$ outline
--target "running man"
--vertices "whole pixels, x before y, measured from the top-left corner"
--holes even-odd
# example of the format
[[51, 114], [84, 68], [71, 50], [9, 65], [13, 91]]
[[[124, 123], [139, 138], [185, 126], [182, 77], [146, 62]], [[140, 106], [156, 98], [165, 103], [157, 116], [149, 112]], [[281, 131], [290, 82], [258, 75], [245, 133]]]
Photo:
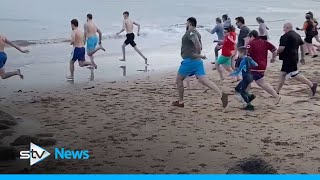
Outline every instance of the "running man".
[[291, 23], [287, 23], [283, 25], [283, 30], [285, 33], [280, 39], [280, 43], [277, 54], [279, 55], [279, 59], [284, 61], [283, 62], [278, 85], [276, 92], [279, 94], [279, 93], [285, 82], [286, 78], [286, 76], [289, 76], [294, 79], [302, 83], [308, 85], [311, 89], [313, 97], [316, 93], [317, 87], [317, 83], [314, 83], [307, 79], [301, 74], [299, 73], [297, 65], [298, 65], [299, 59], [299, 55], [298, 51], [300, 46], [301, 54], [301, 59], [300, 61], [303, 65], [305, 63], [304, 56], [305, 56], [304, 51], [303, 45], [304, 43], [302, 40], [300, 35], [293, 30], [293, 27]]
[[126, 31], [126, 39], [123, 45], [122, 46], [123, 58], [119, 60], [122, 61], [126, 61], [125, 48], [129, 43], [142, 57], [145, 61], [146, 66], [148, 64], [147, 59], [138, 48], [134, 40], [135, 36], [134, 32], [133, 34], [134, 25], [138, 26], [137, 36], [138, 35], [139, 37], [140, 33], [140, 24], [139, 24], [136, 22], [129, 19], [129, 12], [127, 11], [126, 10], [123, 14], [124, 19], [123, 22], [123, 26], [121, 30], [117, 35], [121, 34], [124, 31]]
[[225, 30], [224, 31], [224, 38], [222, 48], [222, 53], [217, 60], [217, 61], [215, 64], [217, 70], [218, 70], [220, 77], [221, 80], [224, 80], [223, 71], [219, 66], [222, 65], [229, 73], [233, 72], [232, 65], [232, 59], [234, 55], [235, 57], [236, 51], [236, 37], [235, 28], [232, 26], [231, 26]]
[[70, 76], [67, 76], [67, 79], [72, 80], [74, 79], [74, 62], [78, 60], [80, 68], [81, 67], [87, 66], [91, 66], [93, 65], [92, 63], [85, 60], [85, 49], [84, 44], [85, 40], [84, 33], [80, 30], [78, 21], [77, 19], [73, 19], [71, 22], [71, 27], [73, 31], [72, 30], [71, 39], [71, 45], [73, 45], [74, 49], [72, 55], [73, 56], [70, 62]]
[[250, 31], [250, 29], [245, 25], [245, 21], [243, 17], [240, 16], [235, 19], [236, 20], [236, 24], [237, 26], [240, 30], [240, 32], [238, 36], [237, 48], [242, 47], [246, 45], [247, 38]]
[[260, 38], [258, 33], [255, 29], [249, 33], [248, 38], [249, 36], [248, 51], [248, 55], [253, 59], [254, 59], [258, 66], [254, 67], [251, 68], [251, 72], [253, 79], [260, 88], [261, 88], [271, 95], [276, 99], [276, 103], [277, 105], [280, 101], [281, 97], [277, 94], [273, 87], [265, 80], [264, 75], [265, 72], [267, 67], [268, 61], [268, 51], [272, 52], [272, 55], [271, 62], [274, 62], [277, 55], [277, 50], [275, 46], [266, 40]]
[[24, 77], [21, 73], [20, 69], [15, 70], [17, 71], [7, 72], [5, 70], [5, 65], [7, 60], [7, 56], [5, 52], [4, 53], [5, 45], [7, 44], [13, 47], [22, 53], [29, 53], [29, 50], [22, 50], [19, 46], [14, 43], [10, 41], [5, 37], [0, 35], [0, 75], [2, 79], [7, 79], [16, 75], [19, 76], [22, 80]]
[[[217, 42], [217, 44], [214, 50], [215, 54], [215, 62], [218, 59], [219, 53], [220, 48], [221, 50], [221, 45], [223, 44], [224, 32], [224, 27], [222, 23], [222, 21], [218, 16], [216, 19], [216, 25], [212, 30], [208, 29], [207, 30], [209, 33], [214, 34], [216, 33], [218, 37], [218, 42], [216, 41], [213, 42]], [[212, 63], [213, 65], [214, 63], [214, 62]]]
[[[84, 26], [84, 37], [86, 41], [87, 45], [87, 54], [90, 58], [92, 64], [95, 69], [97, 69], [97, 66], [95, 62], [94, 63], [94, 59], [93, 55], [98, 51], [101, 50], [105, 51], [101, 44], [102, 38], [102, 34], [101, 30], [97, 27], [93, 21], [93, 17], [92, 14], [87, 14], [87, 22]], [[99, 34], [99, 38], [98, 40], [97, 33]], [[99, 44], [99, 45], [97, 48], [96, 46]]]
[[201, 37], [200, 33], [196, 30], [197, 21], [193, 16], [187, 19], [186, 27], [187, 25], [187, 30], [185, 34], [182, 38], [181, 55], [183, 59], [179, 69], [176, 81], [178, 91], [179, 95], [179, 100], [172, 103], [173, 106], [184, 107], [184, 87], [183, 80], [187, 77], [194, 75], [198, 78], [199, 82], [205, 86], [215, 91], [220, 95], [223, 107], [226, 107], [228, 104], [228, 95], [226, 94], [217, 87], [216, 84], [209, 80], [209, 79], [206, 75], [202, 59], [206, 59], [205, 55], [201, 55], [202, 46], [201, 41]]
[[250, 103], [255, 99], [255, 96], [253, 94], [249, 94], [247, 91], [247, 89], [249, 86], [253, 81], [253, 77], [251, 73], [251, 67], [258, 66], [258, 65], [252, 58], [247, 56], [247, 47], [243, 46], [238, 48], [239, 53], [239, 57], [241, 60], [241, 62], [238, 69], [235, 72], [231, 73], [231, 76], [235, 76], [235, 77], [241, 74], [243, 78], [241, 82], [237, 85], [235, 89], [236, 93], [236, 96], [241, 96], [244, 101], [246, 102], [246, 107], [243, 109], [246, 110], [254, 110], [254, 106]]

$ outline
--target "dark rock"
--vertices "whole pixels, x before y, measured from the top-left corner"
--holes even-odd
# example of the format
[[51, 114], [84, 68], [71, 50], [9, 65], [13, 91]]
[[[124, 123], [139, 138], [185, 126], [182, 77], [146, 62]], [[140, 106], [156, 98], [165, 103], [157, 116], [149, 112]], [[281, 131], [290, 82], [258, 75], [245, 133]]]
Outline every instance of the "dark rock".
[[232, 167], [228, 170], [227, 174], [278, 174], [277, 170], [271, 165], [262, 159], [261, 159], [257, 157], [249, 157], [251, 158], [246, 158], [239, 161]]
[[31, 142], [40, 146], [52, 146], [56, 144], [56, 140], [54, 139], [41, 139], [36, 137], [24, 135], [23, 135], [19, 137], [12, 143], [11, 144], [12, 146], [27, 145], [31, 144], [29, 143]]
[[7, 120], [0, 120], [0, 124], [4, 124], [8, 126], [13, 126], [17, 125], [17, 123], [13, 121]]
[[52, 137], [55, 135], [52, 133], [41, 133], [36, 135], [38, 137]]
[[0, 124], [0, 130], [9, 129], [10, 127], [8, 125], [1, 123]]
[[0, 147], [0, 161], [2, 161], [15, 160], [17, 156], [18, 157], [19, 157], [19, 153], [15, 148], [11, 147]]

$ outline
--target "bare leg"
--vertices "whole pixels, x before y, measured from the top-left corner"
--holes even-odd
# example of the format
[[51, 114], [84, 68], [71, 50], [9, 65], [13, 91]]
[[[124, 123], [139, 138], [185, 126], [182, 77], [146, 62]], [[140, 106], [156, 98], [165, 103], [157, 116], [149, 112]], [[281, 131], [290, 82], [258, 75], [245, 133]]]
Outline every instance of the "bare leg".
[[71, 60], [70, 63], [69, 67], [70, 71], [70, 76], [67, 77], [67, 79], [74, 79], [74, 64], [75, 62]]
[[79, 66], [82, 67], [93, 65], [91, 62], [85, 61], [79, 61]]
[[[230, 75], [233, 71], [232, 67], [230, 66], [223, 65], [225, 66], [223, 66], [229, 73]], [[233, 82], [237, 82], [237, 80], [238, 82], [237, 77], [233, 77], [232, 80], [233, 78]]]
[[179, 103], [182, 104], [184, 103], [184, 89], [183, 80], [187, 77], [184, 77], [178, 74], [176, 80], [177, 87], [179, 95]]
[[145, 64], [149, 64], [147, 63], [147, 59], [138, 48], [136, 45], [134, 48], [136, 51], [137, 52], [139, 53], [141, 57], [145, 60]]
[[187, 89], [190, 89], [190, 77], [186, 77], [185, 80], [187, 85]]
[[209, 80], [207, 76], [198, 76], [198, 79], [200, 83], [209, 88], [213, 90], [219, 94], [221, 98], [222, 104], [224, 108], [227, 107], [228, 103], [228, 95], [224, 93], [223, 92], [220, 88], [217, 87], [215, 83]]
[[292, 78], [302, 83], [308, 85], [311, 89], [313, 87], [313, 83], [302, 75], [303, 74], [299, 74], [296, 76]]
[[264, 90], [275, 98], [276, 98], [277, 102], [275, 103], [278, 104], [280, 102], [281, 98], [276, 92], [272, 86], [264, 80], [266, 79], [264, 78], [262, 78], [258, 80], [257, 79], [256, 84]]
[[126, 61], [126, 57], [125, 50], [126, 44], [123, 44], [122, 47], [123, 58], [118, 60], [122, 61]]
[[96, 70], [97, 68], [97, 66], [94, 60], [94, 58], [92, 54], [91, 56], [89, 56], [91, 63]]
[[219, 74], [220, 78], [220, 80], [224, 80], [223, 72], [222, 68], [218, 67], [220, 66], [220, 64], [216, 62], [215, 65], [216, 68]]
[[215, 83], [209, 80], [207, 76], [199, 76], [198, 79], [201, 84], [213, 90], [219, 94], [220, 96], [221, 98], [223, 93], [218, 87], [217, 87]]
[[98, 47], [91, 51], [86, 54], [89, 56], [90, 56], [94, 55], [97, 51], [101, 50], [106, 51], [100, 44]]
[[[308, 51], [312, 57], [314, 55], [314, 51], [312, 50], [313, 46], [312, 44], [308, 43], [306, 43], [306, 44]], [[312, 47], [311, 48], [311, 46], [312, 46]]]
[[278, 85], [276, 91], [276, 92], [278, 95], [280, 91], [284, 84], [286, 79], [284, 78], [286, 78], [286, 74], [288, 73], [284, 72], [280, 72], [280, 75]]
[[219, 45], [216, 45], [215, 50], [214, 48], [215, 54], [215, 60], [217, 60], [219, 55], [219, 49], [220, 51]]
[[7, 79], [14, 76], [19, 75], [21, 79], [23, 79], [23, 75], [21, 73], [19, 69], [15, 71], [11, 72], [5, 72], [5, 70], [6, 69], [2, 68], [0, 70], [0, 77], [3, 79]]

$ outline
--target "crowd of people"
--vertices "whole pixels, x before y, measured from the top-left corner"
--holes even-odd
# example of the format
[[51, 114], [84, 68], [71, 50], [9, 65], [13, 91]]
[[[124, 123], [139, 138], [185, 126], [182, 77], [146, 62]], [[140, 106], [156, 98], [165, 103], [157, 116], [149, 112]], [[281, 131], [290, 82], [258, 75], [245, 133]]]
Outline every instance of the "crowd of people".
[[[268, 27], [260, 16], [255, 19], [259, 25], [258, 30], [250, 30], [245, 24], [245, 19], [240, 16], [235, 19], [236, 25], [240, 30], [237, 38], [235, 30], [228, 15], [216, 18], [216, 26], [212, 29], [206, 29], [212, 34], [217, 34], [218, 39], [213, 42], [218, 44], [214, 47], [215, 58], [214, 67], [218, 72], [222, 81], [224, 80], [224, 68], [233, 78], [233, 82], [240, 81], [235, 88], [236, 93], [235, 95], [239, 101], [245, 105], [243, 110], [255, 110], [251, 102], [257, 97], [253, 94], [250, 94], [250, 84], [254, 81], [260, 87], [275, 98], [275, 105], [281, 101], [280, 91], [285, 83], [286, 77], [292, 78], [308, 86], [311, 90], [313, 97], [316, 93], [318, 84], [309, 80], [298, 71], [298, 63], [305, 64], [305, 55], [311, 54], [313, 59], [317, 57], [312, 41], [314, 37], [318, 41], [317, 21], [314, 18], [312, 12], [306, 13], [306, 21], [303, 29], [306, 34], [304, 41], [300, 35], [294, 31], [292, 23], [284, 23], [283, 28], [284, 33], [281, 37], [278, 49], [269, 40]], [[208, 58], [201, 54], [202, 47], [201, 36], [197, 30], [197, 20], [192, 17], [187, 20], [187, 30], [182, 39], [181, 55], [183, 60], [180, 66], [177, 77], [177, 82], [179, 100], [172, 103], [173, 106], [184, 107], [184, 89], [183, 80], [192, 76], [196, 76], [200, 83], [213, 90], [220, 95], [223, 107], [227, 107], [228, 103], [228, 94], [222, 90], [206, 76], [205, 70], [202, 59]], [[282, 66], [277, 87], [275, 89], [265, 80], [265, 73], [268, 62], [268, 56], [269, 50], [272, 54], [271, 63], [275, 62], [277, 55], [282, 62]], [[220, 50], [222, 51], [219, 57]]]
[[[285, 23], [283, 26], [284, 35], [281, 36], [279, 47], [277, 48], [269, 42], [268, 27], [260, 16], [255, 19], [259, 25], [258, 30], [250, 30], [245, 24], [245, 19], [240, 16], [235, 18], [235, 25], [241, 30], [237, 36], [235, 27], [232, 24], [230, 17], [226, 14], [216, 18], [216, 26], [212, 29], [206, 29], [212, 34], [217, 34], [218, 39], [213, 42], [218, 44], [214, 47], [215, 60], [213, 69], [218, 71], [221, 80], [224, 81], [224, 69], [228, 72], [234, 82], [240, 82], [235, 88], [236, 96], [240, 102], [245, 103], [244, 110], [254, 110], [254, 106], [250, 103], [257, 97], [250, 93], [250, 85], [253, 81], [260, 87], [275, 98], [277, 104], [281, 101], [280, 91], [287, 77], [288, 76], [310, 87], [313, 97], [316, 93], [317, 87], [317, 82], [312, 82], [303, 76], [298, 69], [298, 63], [305, 64], [305, 56], [310, 55], [315, 59], [318, 55], [312, 41], [314, 37], [320, 44], [318, 33], [318, 22], [316, 21], [312, 12], [308, 12], [305, 16], [306, 20], [302, 28], [295, 29], [305, 31], [305, 36], [304, 42], [299, 34], [295, 32], [291, 23]], [[179, 100], [172, 103], [173, 106], [184, 107], [184, 80], [191, 76], [196, 76], [200, 83], [218, 93], [221, 98], [223, 107], [227, 107], [229, 94], [226, 93], [207, 77], [202, 59], [208, 58], [201, 54], [202, 49], [201, 36], [197, 29], [197, 20], [193, 17], [189, 17], [186, 23], [186, 32], [182, 38], [181, 55], [183, 60], [178, 71], [176, 82], [179, 96]], [[87, 22], [84, 26], [84, 31], [79, 27], [79, 23], [77, 19], [71, 20], [71, 26], [72, 30], [71, 39], [71, 44], [74, 48], [70, 62], [70, 74], [67, 79], [74, 80], [74, 64], [77, 60], [80, 67], [88, 66], [92, 71], [98, 67], [94, 60], [94, 54], [100, 50], [105, 51], [102, 45], [102, 32], [93, 21], [93, 14], [87, 14]], [[118, 35], [126, 30], [126, 39], [122, 47], [123, 58], [119, 61], [126, 61], [126, 55], [125, 50], [126, 46], [130, 44], [141, 56], [145, 60], [145, 64], [148, 64], [147, 58], [143, 54], [138, 48], [135, 42], [134, 25], [138, 26], [138, 37], [140, 32], [140, 25], [129, 18], [129, 12], [123, 12], [123, 26]], [[23, 53], [29, 53], [29, 50], [23, 50], [3, 36], [0, 36], [0, 75], [3, 80], [17, 75], [22, 78], [24, 77], [19, 69], [11, 72], [6, 72], [4, 67], [8, 57], [4, 51], [6, 43]], [[268, 54], [269, 50], [272, 54], [271, 63], [275, 62], [277, 56], [283, 61], [278, 84], [275, 90], [264, 78], [268, 62]], [[85, 56], [87, 51], [90, 61], [86, 61]], [[221, 56], [218, 55], [221, 49]], [[299, 47], [301, 51], [299, 54]]]

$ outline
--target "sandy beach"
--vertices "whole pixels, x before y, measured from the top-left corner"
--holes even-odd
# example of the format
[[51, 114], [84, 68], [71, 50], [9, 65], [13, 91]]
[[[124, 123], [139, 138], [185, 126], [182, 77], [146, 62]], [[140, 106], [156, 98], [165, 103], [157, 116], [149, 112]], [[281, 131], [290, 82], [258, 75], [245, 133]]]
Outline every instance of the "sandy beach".
[[[51, 156], [42, 162], [30, 167], [28, 161], [18, 160], [9, 161], [0, 163], [0, 173], [131, 173], [187, 173], [224, 174], [240, 159], [256, 155], [267, 161], [281, 173], [306, 173], [311, 174], [320, 172], [319, 142], [320, 114], [320, 96], [311, 97], [311, 92], [309, 88], [292, 80], [288, 81], [281, 92], [282, 100], [280, 104], [275, 106], [272, 97], [254, 85], [252, 91], [258, 96], [254, 103], [256, 110], [252, 112], [242, 111], [236, 99], [230, 96], [228, 109], [223, 111], [218, 95], [211, 91], [204, 92], [205, 88], [198, 84], [194, 77], [191, 81], [191, 89], [185, 91], [186, 107], [182, 109], [171, 106], [171, 102], [177, 99], [177, 94], [175, 84], [176, 71], [161, 74], [147, 73], [142, 76], [113, 82], [90, 82], [43, 90], [32, 89], [17, 91], [1, 96], [0, 101], [0, 110], [11, 115], [9, 120], [18, 124], [10, 126], [5, 130], [1, 130], [1, 146], [7, 146], [15, 140], [18, 136], [27, 135], [49, 140], [45, 141], [37, 140], [41, 143], [51, 142], [44, 147], [50, 152], [54, 152], [55, 147], [63, 147], [69, 149], [88, 149], [90, 153], [90, 160], [56, 160]], [[307, 77], [319, 83], [319, 77], [320, 59], [306, 58], [307, 64], [301, 67], [301, 72]], [[218, 75], [216, 71], [212, 71], [207, 61], [207, 72], [211, 80], [215, 82], [227, 92], [232, 92], [236, 84], [227, 81], [223, 83], [218, 81]], [[281, 60], [270, 66], [266, 75], [268, 81], [275, 87], [278, 79]], [[27, 150], [29, 145], [14, 145], [17, 150]], [[0, 114], [2, 120], [10, 115]], [[12, 133], [2, 134], [6, 131]]]

